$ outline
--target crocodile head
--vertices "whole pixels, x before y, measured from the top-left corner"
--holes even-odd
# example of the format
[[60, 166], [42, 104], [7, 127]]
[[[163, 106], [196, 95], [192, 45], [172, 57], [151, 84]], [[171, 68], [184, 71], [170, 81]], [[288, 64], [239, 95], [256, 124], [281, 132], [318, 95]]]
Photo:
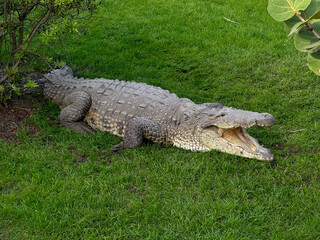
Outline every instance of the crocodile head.
[[252, 158], [264, 161], [269, 161], [273, 160], [273, 156], [269, 150], [261, 146], [256, 139], [252, 137], [247, 133], [246, 129], [256, 125], [264, 127], [273, 125], [275, 123], [275, 119], [271, 114], [246, 111], [221, 106], [221, 107], [213, 109], [206, 109], [199, 112], [188, 120], [189, 124], [193, 125], [192, 134], [188, 132], [188, 128], [182, 125], [186, 126], [187, 122], [181, 125], [185, 135], [186, 136], [196, 136], [196, 138], [188, 139], [188, 141], [183, 141], [181, 137], [177, 144], [181, 147], [196, 150], [204, 151], [217, 150], [223, 152], [248, 158]]

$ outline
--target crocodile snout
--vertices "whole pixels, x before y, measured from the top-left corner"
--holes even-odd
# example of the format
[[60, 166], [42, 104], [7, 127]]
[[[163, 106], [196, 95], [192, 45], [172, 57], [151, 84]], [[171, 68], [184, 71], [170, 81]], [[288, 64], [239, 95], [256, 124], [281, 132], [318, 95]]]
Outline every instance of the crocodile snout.
[[261, 113], [261, 117], [256, 120], [256, 124], [259, 126], [271, 126], [275, 124], [275, 119], [272, 114], [266, 113]]

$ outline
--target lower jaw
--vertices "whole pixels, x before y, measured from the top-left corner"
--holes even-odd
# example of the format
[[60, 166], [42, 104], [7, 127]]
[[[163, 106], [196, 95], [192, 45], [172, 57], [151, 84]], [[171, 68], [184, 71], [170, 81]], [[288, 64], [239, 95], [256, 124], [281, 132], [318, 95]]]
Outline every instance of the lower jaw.
[[209, 144], [205, 144], [207, 148], [201, 151], [209, 151], [214, 150], [233, 155], [235, 155], [246, 158], [255, 159], [259, 160], [260, 161], [271, 161], [273, 160], [273, 156], [268, 149], [264, 148], [261, 146], [256, 147], [261, 151], [251, 151], [246, 149], [241, 146], [235, 145], [229, 142], [225, 141], [225, 144], [221, 145], [219, 144], [215, 145]]
[[[257, 149], [259, 149], [259, 151], [251, 151], [246, 149], [241, 146], [234, 145], [232, 144], [233, 145], [232, 148], [234, 150], [228, 151], [224, 151], [224, 149], [221, 149], [220, 151], [231, 154], [247, 158], [256, 159], [260, 161], [271, 161], [273, 160], [273, 156], [269, 150], [261, 146], [257, 146]], [[229, 144], [231, 145], [230, 142]]]

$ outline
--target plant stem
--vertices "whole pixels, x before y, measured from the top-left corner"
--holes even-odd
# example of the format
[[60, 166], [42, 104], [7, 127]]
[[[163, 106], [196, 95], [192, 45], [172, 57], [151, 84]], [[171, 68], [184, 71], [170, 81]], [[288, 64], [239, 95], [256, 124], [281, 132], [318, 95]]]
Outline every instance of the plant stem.
[[[306, 22], [306, 24], [309, 29], [314, 35], [318, 40], [320, 40], [320, 36], [312, 27], [309, 22]], [[305, 20], [300, 14], [296, 13], [295, 15], [303, 22], [305, 22]]]
[[[3, 20], [2, 27], [5, 28], [7, 23], [8, 11], [8, 0], [4, 0], [3, 11]], [[3, 42], [5, 37], [5, 30], [3, 29], [0, 35], [0, 56], [1, 56]], [[1, 59], [0, 57], [0, 63], [1, 61], [2, 63]]]
[[52, 4], [45, 14], [39, 21], [33, 29], [29, 35], [27, 44], [27, 48], [28, 48], [35, 34], [41, 25], [47, 21], [49, 19], [51, 11], [52, 11], [54, 6]]
[[[51, 11], [52, 11], [54, 7], [53, 3], [43, 16], [34, 27], [28, 37], [28, 38], [25, 49], [24, 48], [25, 53], [27, 51], [32, 40], [34, 36], [38, 30], [41, 25], [43, 24], [49, 19]], [[18, 59], [16, 63], [15, 61], [13, 68], [14, 68], [18, 67], [21, 62], [21, 59]], [[10, 75], [6, 74], [5, 77], [4, 75], [0, 81], [0, 84], [5, 81], [8, 77]]]
[[26, 52], [34, 55], [38, 57], [48, 65], [51, 70], [54, 70], [54, 67], [47, 61], [43, 58], [44, 57], [39, 54], [35, 52], [29, 51]]

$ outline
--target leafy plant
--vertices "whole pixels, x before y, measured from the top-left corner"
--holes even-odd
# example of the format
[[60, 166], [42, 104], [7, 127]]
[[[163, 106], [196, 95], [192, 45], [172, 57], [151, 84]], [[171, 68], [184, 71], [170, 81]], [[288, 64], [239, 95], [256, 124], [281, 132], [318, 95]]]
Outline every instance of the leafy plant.
[[33, 81], [29, 78], [27, 78], [27, 82], [28, 83], [24, 84], [24, 88], [34, 88], [39, 86], [39, 84]]
[[[6, 100], [2, 97], [13, 92], [20, 93], [15, 86], [15, 81], [22, 73], [27, 71], [26, 65], [28, 56], [31, 54], [43, 58], [38, 54], [30, 50], [32, 41], [38, 33], [43, 33], [42, 38], [46, 38], [47, 42], [54, 40], [54, 34], [59, 32], [67, 33], [66, 28], [70, 28], [72, 31], [76, 31], [77, 23], [74, 18], [83, 12], [92, 12], [100, 2], [99, 0], [17, 0], [13, 1], [9, 0], [0, 0], [0, 74], [0, 81], [2, 95], [1, 101]], [[34, 83], [27, 86], [34, 86]], [[1, 68], [6, 70], [1, 72]]]
[[294, 37], [294, 45], [299, 51], [308, 53], [307, 59], [307, 63], [309, 67], [312, 71], [318, 75], [320, 75], [320, 10], [320, 4], [319, 0], [269, 0], [268, 9], [269, 14], [277, 21], [284, 22], [285, 27], [290, 31], [288, 36]]

